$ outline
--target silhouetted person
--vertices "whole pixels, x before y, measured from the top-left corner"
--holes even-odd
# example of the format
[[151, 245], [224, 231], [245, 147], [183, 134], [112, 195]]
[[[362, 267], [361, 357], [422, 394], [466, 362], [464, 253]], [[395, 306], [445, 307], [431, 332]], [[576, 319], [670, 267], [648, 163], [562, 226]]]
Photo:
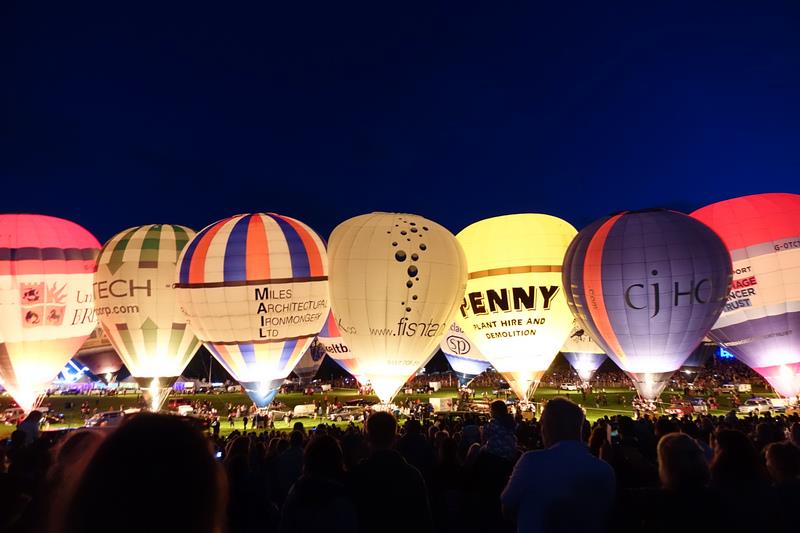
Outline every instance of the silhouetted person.
[[[43, 510], [48, 516], [39, 518], [44, 523], [55, 518], [63, 518], [64, 511], [60, 506], [67, 502], [59, 495], [72, 493], [75, 485], [81, 478], [86, 467], [106, 436], [106, 432], [89, 429], [82, 429], [69, 433], [52, 451], [53, 459], [47, 474], [48, 498], [50, 502], [49, 509]], [[47, 531], [56, 530], [58, 525], [51, 522]]]
[[518, 457], [517, 444], [514, 429], [514, 421], [504, 401], [500, 400], [495, 400], [490, 404], [491, 420], [483, 427], [482, 440], [486, 451], [498, 457], [511, 461], [515, 461]]
[[[774, 505], [774, 509], [786, 510], [793, 509], [800, 501], [800, 450], [789, 441], [777, 443], [772, 443], [765, 449], [766, 466], [773, 483], [772, 495], [769, 499], [770, 507]], [[797, 515], [793, 512], [778, 512], [769, 514], [773, 522], [764, 530], [779, 531], [790, 531], [797, 528]]]
[[430, 490], [430, 500], [437, 533], [462, 532], [465, 527], [464, 522], [468, 519], [464, 512], [464, 480], [462, 471], [457, 458], [458, 446], [456, 440], [448, 436], [440, 440], [437, 451], [437, 460], [433, 469], [429, 486]]
[[717, 526], [731, 530], [755, 530], [764, 527], [764, 516], [760, 509], [751, 504], [763, 500], [769, 486], [764, 465], [753, 444], [744, 433], [734, 430], [719, 430], [713, 438], [714, 455], [710, 465], [711, 477], [711, 485], [717, 496], [716, 504], [721, 521]]
[[22, 422], [18, 424], [17, 429], [21, 431], [25, 434], [25, 444], [28, 445], [32, 444], [37, 438], [38, 440], [40, 434], [39, 429], [39, 425], [43, 415], [41, 411], [35, 410], [29, 413]]
[[351, 533], [357, 529], [357, 518], [355, 508], [344, 487], [344, 466], [342, 452], [338, 442], [332, 437], [327, 435], [320, 435], [311, 439], [305, 450], [303, 473], [290, 490], [283, 508], [280, 531], [284, 533], [316, 533], [322, 531], [329, 533]]
[[[357, 510], [359, 521], [359, 530], [363, 533], [384, 532], [413, 533], [428, 533], [432, 531], [432, 521], [425, 483], [419, 471], [407, 463], [399, 453], [391, 449], [394, 442], [398, 424], [392, 414], [385, 412], [378, 412], [371, 415], [367, 420], [365, 428], [370, 449], [370, 456], [354, 467], [348, 478], [348, 485]], [[403, 506], [411, 520], [399, 520], [397, 516], [398, 502]]]
[[405, 423], [404, 428], [405, 432], [398, 440], [396, 448], [406, 461], [413, 466], [418, 469], [425, 479], [429, 481], [434, 462], [434, 453], [432, 445], [425, 439], [421, 433], [421, 426], [418, 420], [410, 420]]
[[604, 531], [613, 502], [615, 487], [614, 471], [607, 463], [592, 456], [582, 439], [583, 413], [580, 407], [565, 398], [554, 398], [547, 403], [541, 416], [542, 434], [545, 450], [526, 452], [518, 462], [501, 497], [504, 513], [510, 518], [516, 519], [518, 532], [547, 532]]
[[629, 531], [647, 531], [653, 533], [665, 533], [677, 529], [686, 532], [705, 533], [714, 529], [716, 518], [714, 514], [706, 511], [695, 513], [691, 520], [685, 520], [683, 515], [675, 516], [675, 510], [690, 508], [700, 502], [706, 503], [709, 499], [707, 488], [710, 476], [709, 469], [703, 450], [694, 439], [685, 434], [670, 432], [661, 437], [657, 449], [660, 488], [648, 488], [623, 491], [614, 525], [615, 530], [624, 532]]
[[768, 445], [765, 450], [766, 467], [774, 485], [777, 487], [797, 487], [800, 483], [800, 450], [789, 442], [779, 442]]
[[274, 483], [275, 490], [274, 495], [274, 500], [281, 507], [291, 487], [301, 475], [303, 470], [304, 442], [304, 436], [302, 432], [294, 429], [290, 434], [289, 447], [279, 454], [274, 461], [274, 472], [275, 476]]
[[[110, 529], [124, 533], [188, 531], [207, 533], [217, 533], [223, 531], [226, 488], [224, 474], [212, 456], [208, 443], [202, 434], [177, 417], [144, 413], [129, 418], [103, 441], [90, 461], [67, 503], [63, 520], [57, 520], [63, 533], [105, 533]], [[119, 476], [124, 482], [110, 483], [111, 476]]]

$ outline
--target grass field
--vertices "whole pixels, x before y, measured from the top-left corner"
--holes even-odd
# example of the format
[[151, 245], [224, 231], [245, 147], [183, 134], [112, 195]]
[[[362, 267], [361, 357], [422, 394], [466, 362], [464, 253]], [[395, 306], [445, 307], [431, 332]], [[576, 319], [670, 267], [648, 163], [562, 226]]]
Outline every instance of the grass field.
[[[83, 402], [88, 401], [91, 409], [99, 412], [137, 407], [138, 403], [136, 394], [113, 396], [51, 396], [45, 400], [43, 404], [51, 404], [53, 411], [64, 414], [64, 424], [51, 425], [49, 429], [57, 429], [84, 426], [84, 419], [79, 409]], [[607, 415], [623, 414], [632, 415], [630, 403], [634, 396], [633, 392], [627, 389], [607, 389], [608, 406], [596, 407], [594, 394], [588, 394], [584, 403], [580, 392], [561, 391], [551, 388], [541, 387], [537, 390], [534, 400], [538, 401], [558, 396], [566, 396], [585, 407], [588, 419], [592, 421]], [[226, 418], [228, 404], [241, 405], [249, 405], [250, 401], [244, 393], [224, 393], [222, 394], [173, 395], [169, 398], [189, 398], [193, 400], [206, 400], [211, 402], [221, 415], [221, 434], [227, 434], [232, 431]], [[357, 389], [335, 389], [330, 392], [311, 396], [300, 393], [280, 394], [277, 399], [292, 408], [297, 405], [312, 403], [327, 396], [329, 401], [336, 399], [343, 401], [359, 397]], [[432, 397], [448, 398], [457, 396], [457, 390], [450, 388], [430, 394], [399, 394], [396, 399], [399, 404], [409, 398], [426, 402]], [[720, 396], [720, 408], [711, 414], [724, 414], [732, 408], [728, 396]], [[15, 428], [10, 425], [0, 425], [0, 438], [6, 438]], [[306, 427], [313, 427], [328, 420], [309, 419], [300, 419]], [[0, 397], [0, 411], [11, 406], [11, 399], [7, 397]], [[295, 422], [276, 421], [275, 426], [279, 429], [290, 428]], [[484, 391], [490, 399], [494, 397], [489, 389], [477, 389], [476, 396], [481, 397]], [[235, 429], [242, 430], [242, 421], [236, 418]], [[377, 403], [377, 397], [369, 396], [365, 398], [372, 403]], [[70, 410], [65, 406], [71, 401], [74, 405]], [[767, 396], [771, 396], [763, 391], [756, 394]], [[667, 398], [670, 393], [666, 391], [663, 397]], [[339, 425], [348, 425], [345, 421]], [[624, 397], [624, 404], [620, 402]]]

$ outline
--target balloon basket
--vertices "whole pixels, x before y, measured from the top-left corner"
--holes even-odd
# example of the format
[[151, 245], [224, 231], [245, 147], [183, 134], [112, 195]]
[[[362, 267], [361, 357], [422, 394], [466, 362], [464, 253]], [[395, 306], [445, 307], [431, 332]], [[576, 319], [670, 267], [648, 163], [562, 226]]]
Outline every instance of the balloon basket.
[[177, 381], [178, 376], [172, 377], [136, 377], [135, 379], [141, 390], [145, 401], [147, 410], [153, 412], [157, 412], [161, 410], [172, 390], [172, 386]]

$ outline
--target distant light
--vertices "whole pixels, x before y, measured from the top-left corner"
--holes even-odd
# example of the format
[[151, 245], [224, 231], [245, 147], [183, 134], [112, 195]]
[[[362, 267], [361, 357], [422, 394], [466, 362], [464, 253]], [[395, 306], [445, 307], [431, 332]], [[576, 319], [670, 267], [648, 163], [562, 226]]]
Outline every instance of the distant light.
[[723, 359], [734, 359], [735, 357], [733, 354], [724, 348], [720, 346], [718, 349], [718, 353], [717, 354], [718, 358]]

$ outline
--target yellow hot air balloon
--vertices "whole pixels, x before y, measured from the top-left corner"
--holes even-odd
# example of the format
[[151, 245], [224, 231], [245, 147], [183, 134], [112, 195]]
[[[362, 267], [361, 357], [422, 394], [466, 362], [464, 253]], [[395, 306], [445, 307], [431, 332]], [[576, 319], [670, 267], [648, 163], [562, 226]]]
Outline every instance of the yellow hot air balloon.
[[98, 268], [95, 274], [94, 293], [97, 315], [104, 332], [132, 375], [143, 389], [151, 410], [157, 410], [161, 408], [173, 385], [200, 346], [200, 342], [188, 328], [185, 317], [178, 307], [176, 291], [172, 288], [178, 256], [195, 233], [192, 229], [180, 225], [156, 224], [129, 228], [112, 237], [104, 246], [98, 258]]
[[360, 375], [368, 380], [383, 403], [389, 402], [406, 381], [437, 351], [440, 340], [445, 335], [463, 295], [466, 273], [466, 264], [462, 250], [448, 229], [418, 215], [393, 213], [372, 213], [349, 219], [335, 228], [329, 240], [330, 285], [333, 313], [340, 322], [343, 338], [358, 359]]
[[576, 233], [576, 229], [564, 220], [544, 214], [518, 214], [491, 218], [474, 223], [463, 230], [456, 236], [466, 255], [469, 271], [466, 294], [456, 321], [498, 372], [502, 373], [520, 399], [525, 400], [532, 395], [542, 376], [557, 354], [573, 326], [573, 316], [567, 304], [561, 280], [561, 267], [565, 252]]

